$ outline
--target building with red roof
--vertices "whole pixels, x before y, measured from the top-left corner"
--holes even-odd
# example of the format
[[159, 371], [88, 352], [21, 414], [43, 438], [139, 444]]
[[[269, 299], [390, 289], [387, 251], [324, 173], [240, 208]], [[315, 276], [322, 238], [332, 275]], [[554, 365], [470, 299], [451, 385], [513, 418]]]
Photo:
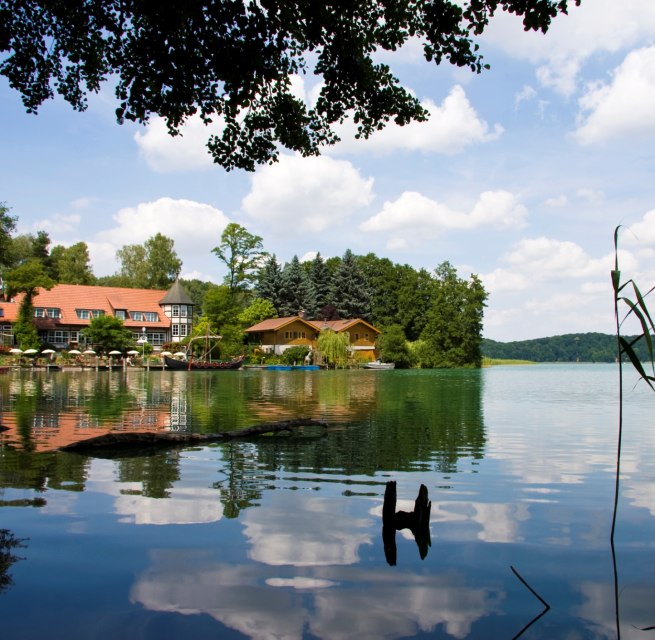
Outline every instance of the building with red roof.
[[[168, 291], [80, 285], [60, 284], [49, 290], [39, 290], [33, 300], [35, 322], [41, 341], [62, 348], [85, 343], [81, 332], [96, 317], [110, 315], [121, 319], [139, 341], [147, 340], [155, 349], [167, 342], [177, 342], [191, 333], [194, 303], [177, 280]], [[13, 327], [18, 317], [18, 312], [24, 293], [8, 299], [0, 298], [0, 344], [13, 345]]]

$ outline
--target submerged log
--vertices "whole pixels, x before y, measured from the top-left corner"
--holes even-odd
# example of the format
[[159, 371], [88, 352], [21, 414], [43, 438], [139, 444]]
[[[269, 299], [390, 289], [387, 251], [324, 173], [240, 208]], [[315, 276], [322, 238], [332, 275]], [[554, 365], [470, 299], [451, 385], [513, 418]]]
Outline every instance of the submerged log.
[[151, 449], [155, 447], [167, 447], [181, 445], [201, 445], [248, 437], [297, 429], [307, 426], [317, 426], [327, 429], [329, 425], [326, 421], [306, 418], [300, 418], [291, 420], [263, 423], [240, 430], [209, 434], [186, 432], [128, 432], [112, 431], [102, 435], [69, 444], [60, 448], [61, 451], [84, 453], [94, 453], [108, 449], [115, 451], [122, 451], [138, 449]]

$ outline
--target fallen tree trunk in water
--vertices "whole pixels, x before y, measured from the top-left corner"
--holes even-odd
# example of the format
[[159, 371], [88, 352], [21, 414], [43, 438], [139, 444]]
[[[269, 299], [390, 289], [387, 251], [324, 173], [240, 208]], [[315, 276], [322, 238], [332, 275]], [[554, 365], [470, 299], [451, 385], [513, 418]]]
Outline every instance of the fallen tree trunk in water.
[[283, 421], [264, 423], [240, 430], [209, 434], [186, 432], [126, 432], [114, 431], [95, 437], [83, 440], [60, 447], [61, 451], [85, 453], [93, 453], [109, 449], [113, 451], [189, 444], [194, 445], [200, 445], [265, 434], [292, 430], [307, 426], [318, 426], [325, 429], [329, 426], [327, 421], [304, 418]]

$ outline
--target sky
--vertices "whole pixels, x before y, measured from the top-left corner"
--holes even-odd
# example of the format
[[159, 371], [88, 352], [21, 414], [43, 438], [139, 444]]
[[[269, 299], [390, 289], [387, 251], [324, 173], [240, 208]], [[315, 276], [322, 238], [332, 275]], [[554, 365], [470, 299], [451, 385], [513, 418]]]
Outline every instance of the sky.
[[[183, 264], [181, 277], [221, 282], [227, 271], [211, 250], [218, 245], [225, 225], [235, 221], [263, 239], [264, 249], [283, 263], [298, 258], [342, 256], [348, 249], [431, 271], [448, 260], [463, 279], [477, 273], [489, 294], [484, 321], [484, 337], [505, 342], [581, 332], [613, 333], [615, 326], [610, 272], [614, 264], [614, 229], [621, 224], [619, 257], [624, 279], [634, 278], [644, 292], [655, 284], [655, 6], [652, 0], [586, 0], [557, 19], [547, 34], [525, 33], [516, 17], [499, 13], [479, 43], [490, 69], [479, 75], [444, 64], [438, 67], [422, 59], [420, 43], [410, 42], [398, 52], [379, 56], [430, 111], [429, 121], [400, 128], [392, 124], [366, 141], [355, 141], [348, 122], [339, 129], [342, 141], [316, 158], [302, 158], [283, 150], [278, 163], [249, 172], [226, 171], [213, 163], [204, 145], [211, 132], [194, 119], [188, 122], [181, 137], [169, 138], [161, 120], [153, 118], [147, 126], [116, 123], [114, 93], [109, 85], [90, 98], [88, 110], [79, 114], [59, 98], [44, 104], [37, 115], [26, 114], [18, 94], [0, 77], [0, 198], [18, 219], [18, 233], [48, 232], [54, 244], [87, 243], [96, 277], [117, 272], [116, 250], [127, 244], [141, 243], [158, 232], [174, 239], [174, 247]], [[294, 90], [311, 104], [321, 79], [312, 75], [294, 78]]]

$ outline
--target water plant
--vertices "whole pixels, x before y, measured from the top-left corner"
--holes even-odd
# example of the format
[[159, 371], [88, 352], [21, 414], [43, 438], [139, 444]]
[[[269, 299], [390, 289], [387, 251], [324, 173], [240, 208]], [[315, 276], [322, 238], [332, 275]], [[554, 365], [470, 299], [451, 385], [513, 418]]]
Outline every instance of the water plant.
[[[620, 480], [623, 426], [624, 388], [623, 363], [628, 359], [643, 381], [655, 392], [655, 364], [652, 335], [655, 334], [655, 325], [645, 300], [655, 289], [653, 286], [644, 294], [632, 278], [622, 283], [618, 252], [620, 226], [617, 226], [614, 233], [614, 243], [615, 263], [611, 275], [613, 289], [619, 375], [619, 410], [614, 501], [610, 539], [613, 560], [614, 578], [615, 609], [617, 637], [620, 640], [619, 586], [614, 539], [616, 528], [620, 490]], [[622, 335], [622, 327], [627, 320], [636, 320], [642, 332], [628, 339]], [[637, 355], [635, 347], [639, 343], [643, 343], [646, 349], [651, 373], [647, 373], [643, 363]]]

